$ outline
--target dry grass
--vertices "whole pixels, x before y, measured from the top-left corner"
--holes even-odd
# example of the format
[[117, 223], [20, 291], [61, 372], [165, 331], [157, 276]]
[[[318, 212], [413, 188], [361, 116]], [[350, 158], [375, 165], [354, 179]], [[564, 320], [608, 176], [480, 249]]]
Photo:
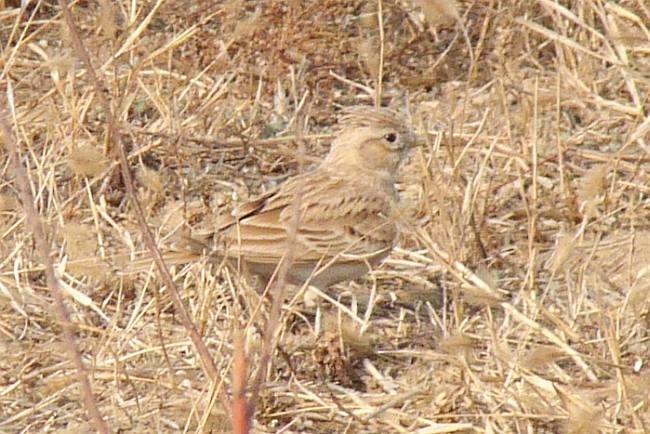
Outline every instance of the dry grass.
[[[208, 222], [237, 202], [280, 182], [297, 169], [298, 136], [304, 140], [307, 163], [323, 156], [338, 107], [371, 103], [379, 93], [384, 104], [404, 109], [428, 144], [415, 152], [399, 179], [407, 220], [401, 244], [383, 266], [365, 280], [336, 286], [316, 309], [288, 292], [274, 350], [258, 402], [253, 432], [533, 432], [538, 433], [647, 432], [650, 428], [650, 338], [650, 8], [644, 0], [561, 2], [549, 0], [248, 2], [134, 1], [75, 2], [72, 10], [118, 121], [144, 211], [160, 247], [169, 246], [177, 229]], [[53, 245], [56, 269], [99, 410], [115, 432], [229, 432], [233, 428], [224, 397], [233, 395], [233, 354], [247, 353], [249, 361], [237, 360], [237, 371], [256, 377], [269, 304], [235, 272], [207, 259], [171, 271], [189, 313], [222, 376], [211, 382], [157, 272], [123, 276], [118, 271], [145, 247], [111, 141], [107, 140], [105, 116], [87, 73], [75, 55], [59, 7], [33, 0], [26, 10], [0, 8], [0, 86], [40, 214]], [[25, 220], [6, 147], [0, 148], [0, 343], [0, 432], [87, 432], [92, 430], [47, 288], [46, 275]]]

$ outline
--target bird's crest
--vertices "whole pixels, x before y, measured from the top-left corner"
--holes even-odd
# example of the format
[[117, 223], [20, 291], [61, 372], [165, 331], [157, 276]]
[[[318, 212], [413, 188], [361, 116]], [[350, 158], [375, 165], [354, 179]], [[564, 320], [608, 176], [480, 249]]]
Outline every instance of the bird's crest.
[[391, 110], [386, 108], [379, 108], [368, 106], [353, 106], [355, 107], [346, 108], [342, 113], [339, 123], [343, 129], [353, 128], [393, 128], [399, 131], [404, 129], [406, 123], [404, 119]]

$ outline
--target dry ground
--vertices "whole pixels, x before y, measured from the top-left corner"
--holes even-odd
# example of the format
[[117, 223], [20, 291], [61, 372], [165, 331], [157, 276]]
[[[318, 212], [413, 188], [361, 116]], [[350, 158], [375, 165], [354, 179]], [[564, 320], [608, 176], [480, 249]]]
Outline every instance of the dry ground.
[[[318, 309], [304, 305], [301, 297], [287, 297], [275, 350], [258, 405], [254, 432], [578, 433], [650, 431], [650, 79], [650, 7], [645, 0], [480, 0], [446, 1], [203, 1], [77, 1], [72, 10], [117, 116], [149, 224], [163, 248], [179, 225], [205, 223], [237, 202], [268, 188], [296, 171], [296, 133], [303, 135], [309, 162], [324, 156], [339, 107], [371, 103], [380, 92], [382, 104], [404, 111], [427, 144], [414, 152], [399, 179], [407, 219], [400, 245], [380, 269], [363, 280], [336, 286]], [[87, 74], [71, 48], [70, 35], [56, 2], [34, 0], [23, 13], [8, 1], [0, 12], [2, 107], [6, 107], [54, 250], [53, 255], [98, 406], [113, 432], [229, 432], [231, 421], [221, 397], [230, 393], [234, 330], [243, 330], [252, 373], [258, 367], [261, 331], [269, 305], [232, 271], [206, 260], [172, 269], [185, 304], [223, 376], [211, 384], [156, 272], [119, 275], [125, 256], [146, 250], [106, 133], [105, 117]], [[44, 279], [3, 146], [0, 157], [0, 432], [92, 432]]]

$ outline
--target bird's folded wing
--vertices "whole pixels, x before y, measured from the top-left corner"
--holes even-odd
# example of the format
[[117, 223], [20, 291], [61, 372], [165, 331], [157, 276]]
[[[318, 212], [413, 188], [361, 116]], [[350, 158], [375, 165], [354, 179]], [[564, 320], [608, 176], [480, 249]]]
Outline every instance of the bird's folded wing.
[[242, 220], [261, 211], [268, 205], [269, 199], [276, 195], [279, 189], [277, 188], [265, 193], [236, 207], [230, 214], [219, 217], [211, 230], [213, 233], [225, 230]]
[[393, 226], [385, 216], [388, 205], [387, 200], [373, 192], [361, 191], [355, 185], [344, 191], [345, 183], [336, 178], [320, 178], [318, 184], [310, 185], [310, 178], [302, 179], [304, 192], [300, 201], [300, 214], [295, 241], [289, 247], [288, 236], [295, 214], [294, 208], [295, 196], [298, 186], [293, 183], [285, 186], [278, 194], [268, 197], [261, 206], [230, 226], [222, 236], [227, 248], [227, 255], [233, 257], [239, 256], [251, 262], [276, 263], [292, 248], [295, 263], [326, 261], [335, 258], [341, 261], [362, 260], [366, 257], [382, 253], [391, 246], [395, 236]]

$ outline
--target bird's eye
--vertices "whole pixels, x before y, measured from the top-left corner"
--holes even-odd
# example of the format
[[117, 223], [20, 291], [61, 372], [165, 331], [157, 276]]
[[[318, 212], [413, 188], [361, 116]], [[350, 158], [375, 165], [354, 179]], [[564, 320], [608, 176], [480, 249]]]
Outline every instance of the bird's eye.
[[390, 143], [394, 143], [397, 139], [397, 135], [394, 133], [389, 133], [384, 136], [384, 139]]

